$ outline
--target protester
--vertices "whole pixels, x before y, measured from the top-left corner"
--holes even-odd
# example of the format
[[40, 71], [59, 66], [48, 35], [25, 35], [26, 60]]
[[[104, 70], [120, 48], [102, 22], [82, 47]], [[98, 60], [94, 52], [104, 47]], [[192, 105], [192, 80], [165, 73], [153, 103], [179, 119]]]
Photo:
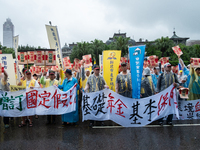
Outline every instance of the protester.
[[141, 97], [143, 98], [151, 96], [155, 94], [155, 88], [151, 77], [150, 70], [148, 67], [144, 69], [143, 73], [144, 77], [141, 83]]
[[[33, 89], [35, 87], [36, 88], [40, 88], [40, 86], [36, 80], [32, 78], [31, 72], [28, 70], [26, 70], [26, 79], [18, 84], [20, 87], [21, 85], [27, 88]], [[22, 117], [22, 123], [18, 126], [21, 127], [22, 127], [26, 125], [25, 122], [26, 117]], [[29, 119], [29, 127], [32, 127], [33, 126], [32, 122], [32, 118], [34, 117], [30, 116], [29, 117], [30, 121]]]
[[187, 75], [183, 75], [180, 79], [180, 89], [181, 87], [188, 88], [189, 85], [187, 83], [187, 77], [188, 79]]
[[178, 77], [177, 75], [179, 82], [181, 82], [181, 78], [183, 75], [183, 71], [181, 70], [179, 70]]
[[[94, 70], [94, 74], [90, 75], [87, 81], [86, 86], [84, 90], [85, 91], [89, 90], [89, 93], [94, 92], [96, 92], [104, 89], [105, 88], [109, 88], [106, 84], [106, 83], [103, 77], [99, 74], [100, 72], [100, 68], [99, 66], [95, 64], [93, 67], [94, 68], [93, 72]], [[94, 120], [93, 122], [91, 119], [89, 127], [90, 126], [91, 128], [94, 124]], [[104, 124], [104, 122], [101, 122], [102, 127]]]
[[21, 79], [20, 78], [20, 82], [23, 82], [26, 78], [26, 68], [23, 68], [22, 71], [22, 75], [23, 75]]
[[187, 65], [190, 67], [190, 70], [186, 67], [182, 59], [179, 56], [179, 60], [181, 65], [183, 69], [184, 75], [187, 75], [188, 76], [187, 79], [186, 85], [190, 85], [188, 86], [189, 88], [189, 99], [187, 100], [193, 100], [200, 99], [200, 67], [195, 68], [191, 65]]
[[[156, 93], [157, 91], [157, 93], [162, 91], [169, 87], [172, 83], [175, 87], [179, 87], [179, 82], [176, 74], [172, 73], [171, 70], [171, 65], [170, 63], [166, 63], [164, 66], [164, 73], [161, 74], [158, 79]], [[172, 125], [172, 122], [173, 114], [172, 114], [168, 116], [167, 119], [167, 124]], [[163, 125], [163, 118], [159, 119], [159, 124], [162, 125]]]
[[34, 78], [37, 82], [38, 78], [37, 74], [33, 74], [33, 80]]
[[154, 67], [154, 74], [151, 74], [152, 79], [155, 89], [157, 87], [157, 83], [159, 75], [159, 67]]
[[[63, 89], [63, 91], [67, 91], [71, 88], [76, 84], [77, 84], [77, 91], [79, 88], [78, 82], [76, 78], [72, 77], [72, 71], [70, 69], [66, 69], [65, 74], [66, 77], [64, 81], [63, 80], [63, 84], [58, 86], [59, 89]], [[75, 123], [75, 124], [79, 121], [78, 108], [78, 95], [76, 95], [76, 111], [70, 113], [64, 114], [62, 116], [62, 125], [65, 125], [65, 123], [69, 124], [70, 123]]]
[[[58, 83], [58, 80], [55, 79], [55, 72], [51, 70], [49, 72], [49, 79], [46, 79], [45, 77], [46, 73], [43, 73], [43, 75], [40, 80], [40, 82], [43, 86], [44, 87], [46, 88], [51, 86], [56, 85], [57, 87]], [[52, 119], [52, 123], [55, 124], [55, 122], [56, 116], [54, 115], [47, 115], [47, 124], [50, 124], [51, 122], [51, 117]]]
[[83, 90], [84, 89], [86, 85], [88, 79], [90, 75], [90, 73], [89, 69], [86, 69], [85, 71], [84, 65], [84, 61], [82, 61], [81, 68], [80, 67], [81, 72], [80, 75], [81, 73], [80, 86]]
[[192, 66], [190, 73], [191, 78], [190, 76], [189, 90], [189, 94], [188, 97], [189, 95], [189, 100], [195, 100], [200, 99], [200, 67], [194, 68]]
[[[2, 76], [0, 76], [0, 91], [10, 91], [9, 87], [7, 82], [8, 76], [7, 72], [4, 70], [4, 74], [3, 72]], [[9, 128], [9, 117], [3, 117], [3, 120], [5, 128]]]
[[127, 72], [127, 63], [123, 62], [121, 64], [122, 71], [121, 73], [117, 75], [115, 89], [116, 93], [118, 93], [123, 96], [127, 97], [132, 98], [132, 87], [131, 78], [131, 74]]

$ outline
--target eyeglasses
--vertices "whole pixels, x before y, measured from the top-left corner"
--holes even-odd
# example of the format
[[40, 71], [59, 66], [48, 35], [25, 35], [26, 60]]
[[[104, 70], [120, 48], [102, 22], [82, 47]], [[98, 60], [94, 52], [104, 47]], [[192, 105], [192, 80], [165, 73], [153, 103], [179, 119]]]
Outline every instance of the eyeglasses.
[[99, 71], [99, 69], [95, 69], [98, 71]]

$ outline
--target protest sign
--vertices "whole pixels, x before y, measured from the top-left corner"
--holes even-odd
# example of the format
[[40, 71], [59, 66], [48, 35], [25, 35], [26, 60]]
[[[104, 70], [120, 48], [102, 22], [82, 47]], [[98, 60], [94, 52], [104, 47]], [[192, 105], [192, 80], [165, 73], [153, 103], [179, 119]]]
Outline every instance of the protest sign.
[[40, 50], [36, 50], [38, 51], [34, 51], [35, 55], [34, 65], [37, 66], [43, 66], [44, 64], [44, 51]]
[[127, 58], [125, 57], [121, 57], [120, 62], [120, 64], [123, 62], [127, 63]]
[[1, 54], [0, 57], [1, 62], [0, 62], [2, 66], [3, 66], [5, 71], [7, 72], [8, 76], [8, 81], [7, 79], [8, 85], [16, 85], [15, 69], [14, 68], [13, 59], [12, 54]]
[[70, 64], [71, 64], [69, 56], [65, 57], [63, 59], [64, 70], [65, 69], [69, 68]]
[[93, 66], [92, 65], [92, 59], [91, 54], [87, 55], [82, 56], [82, 59], [85, 61], [84, 66], [85, 67]]
[[179, 118], [178, 109], [178, 105], [176, 99], [176, 89], [172, 85], [160, 93], [155, 95], [145, 98], [139, 100], [130, 98], [124, 97], [108, 89], [96, 92], [90, 93], [83, 93], [82, 102], [82, 121], [87, 120], [99, 120], [97, 121], [111, 120], [125, 127], [141, 127], [151, 123], [152, 122], [159, 119], [171, 114], [176, 114], [176, 117]]
[[34, 50], [30, 51], [31, 50], [27, 51], [28, 55], [28, 63], [30, 64], [34, 64], [35, 56], [34, 57], [35, 53]]
[[44, 65], [49, 66], [56, 66], [56, 54], [55, 50], [51, 49], [50, 49], [46, 51], [45, 50], [46, 58], [46, 64]]
[[36, 115], [57, 115], [62, 114], [69, 113], [76, 110], [76, 85], [77, 87], [76, 83], [72, 88], [65, 92], [61, 91], [57, 87], [53, 86], [47, 88], [43, 88], [41, 89], [36, 88], [32, 90], [30, 89], [18, 91], [14, 92], [0, 91], [0, 116], [11, 117], [31, 116]]
[[27, 64], [27, 52], [18, 52], [18, 64], [21, 65]]
[[196, 67], [194, 68], [199, 67], [200, 67], [200, 58], [191, 58], [191, 63], [192, 67]]
[[111, 90], [115, 91], [115, 86], [116, 78], [118, 74], [119, 65], [121, 56], [121, 51], [117, 50], [105, 50], [107, 51], [103, 51], [103, 76], [105, 80], [105, 81]]
[[81, 60], [80, 60], [76, 58], [74, 60], [73, 67], [76, 71], [77, 70], [81, 67]]
[[183, 53], [178, 45], [174, 47], [172, 47], [172, 48], [175, 54], [180, 57]]
[[180, 88], [179, 90], [180, 98], [187, 99], [188, 99], [188, 96], [189, 88]]
[[169, 62], [169, 57], [164, 57], [160, 58], [159, 62], [160, 61], [162, 66], [164, 66], [164, 64]]
[[150, 56], [148, 58], [148, 63], [150, 68], [153, 68], [158, 66], [158, 56], [154, 55]]

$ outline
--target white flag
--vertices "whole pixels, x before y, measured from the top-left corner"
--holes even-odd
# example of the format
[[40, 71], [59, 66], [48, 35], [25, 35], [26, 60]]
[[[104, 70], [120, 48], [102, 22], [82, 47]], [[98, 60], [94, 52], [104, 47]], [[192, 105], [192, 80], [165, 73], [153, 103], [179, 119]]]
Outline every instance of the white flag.
[[61, 49], [59, 37], [58, 33], [57, 26], [52, 26], [46, 25], [47, 34], [49, 42], [49, 44], [51, 49], [55, 49], [56, 53], [56, 58], [59, 68], [63, 69], [63, 62]]

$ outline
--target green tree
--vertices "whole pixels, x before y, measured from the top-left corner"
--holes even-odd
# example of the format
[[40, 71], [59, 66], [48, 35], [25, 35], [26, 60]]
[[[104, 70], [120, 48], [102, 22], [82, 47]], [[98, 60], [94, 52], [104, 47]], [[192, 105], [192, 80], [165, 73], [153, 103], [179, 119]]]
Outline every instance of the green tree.
[[114, 40], [115, 41], [110, 44], [110, 48], [114, 50], [121, 50], [121, 55], [122, 57], [127, 54], [128, 54], [128, 46], [131, 46], [128, 44], [128, 40], [129, 42], [130, 38], [125, 38], [121, 36], [119, 37], [115, 37]]
[[162, 37], [159, 39], [155, 40], [156, 49], [160, 51], [161, 51], [161, 57], [167, 57], [171, 54], [172, 50], [172, 47], [175, 46], [174, 42], [167, 37]]
[[91, 54], [90, 43], [86, 42], [81, 42], [76, 44], [78, 45], [76, 46], [74, 46], [72, 50], [72, 52], [70, 56], [70, 61], [73, 62], [74, 60], [74, 58], [82, 59], [83, 54], [84, 55]]
[[103, 43], [103, 41], [95, 39], [94, 41], [91, 41], [90, 48], [91, 53], [93, 58], [95, 59], [97, 64], [99, 64], [99, 55], [102, 54], [102, 51], [105, 50], [105, 45], [107, 45]]

